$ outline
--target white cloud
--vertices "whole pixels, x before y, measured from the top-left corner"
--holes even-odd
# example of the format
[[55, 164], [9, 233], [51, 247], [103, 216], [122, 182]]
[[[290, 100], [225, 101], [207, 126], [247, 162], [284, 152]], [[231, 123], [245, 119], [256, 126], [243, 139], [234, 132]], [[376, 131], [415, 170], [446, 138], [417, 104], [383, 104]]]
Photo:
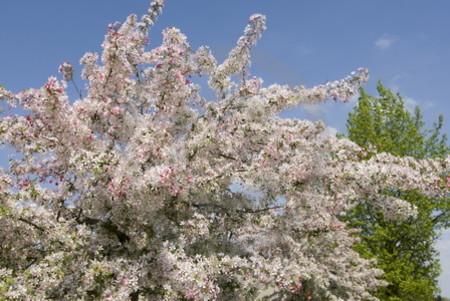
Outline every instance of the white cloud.
[[338, 130], [334, 127], [330, 126], [326, 126], [324, 132], [324, 133], [328, 135], [335, 136], [338, 132]]
[[429, 109], [435, 106], [434, 102], [428, 100], [426, 101], [420, 101], [410, 97], [406, 96], [404, 96], [403, 99], [406, 105], [406, 108], [411, 112], [413, 112], [415, 107], [418, 106], [419, 106], [421, 110], [424, 109]]
[[419, 105], [419, 101], [413, 98], [405, 96], [404, 98], [403, 96], [404, 103], [405, 101], [406, 107], [407, 109], [412, 112], [413, 111], [415, 107]]
[[403, 75], [397, 74], [390, 80], [389, 87], [393, 92], [399, 92], [400, 89], [399, 84], [398, 82], [405, 76]]
[[428, 109], [432, 108], [436, 105], [433, 101], [427, 100], [420, 100], [420, 101], [414, 98], [407, 96], [403, 95], [399, 83], [401, 80], [408, 77], [408, 74], [403, 73], [405, 74], [397, 74], [394, 76], [392, 78], [389, 82], [389, 88], [395, 93], [400, 93], [402, 96], [407, 108], [410, 112], [413, 112], [415, 106], [420, 106], [421, 109]]
[[429, 109], [435, 106], [434, 102], [427, 100], [429, 101], [425, 101], [424, 106], [425, 109]]
[[377, 48], [381, 50], [385, 50], [391, 47], [398, 39], [394, 36], [387, 34], [383, 34], [382, 36], [375, 41], [375, 43], [374, 43]]
[[325, 107], [319, 104], [305, 104], [301, 106], [304, 111], [306, 114], [308, 119], [315, 120], [323, 120], [325, 116]]
[[297, 49], [301, 54], [305, 55], [310, 54], [314, 51], [311, 48], [306, 46], [307, 45], [302, 44], [298, 46], [297, 45]]

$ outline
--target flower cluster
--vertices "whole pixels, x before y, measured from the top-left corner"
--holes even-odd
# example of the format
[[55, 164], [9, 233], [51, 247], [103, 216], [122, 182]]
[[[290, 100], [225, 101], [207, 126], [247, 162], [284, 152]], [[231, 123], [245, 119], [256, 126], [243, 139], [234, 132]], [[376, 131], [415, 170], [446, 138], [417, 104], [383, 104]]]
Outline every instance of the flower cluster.
[[63, 74], [63, 78], [65, 81], [69, 81], [73, 80], [74, 73], [74, 69], [72, 65], [68, 62], [62, 62], [59, 67], [58, 71]]

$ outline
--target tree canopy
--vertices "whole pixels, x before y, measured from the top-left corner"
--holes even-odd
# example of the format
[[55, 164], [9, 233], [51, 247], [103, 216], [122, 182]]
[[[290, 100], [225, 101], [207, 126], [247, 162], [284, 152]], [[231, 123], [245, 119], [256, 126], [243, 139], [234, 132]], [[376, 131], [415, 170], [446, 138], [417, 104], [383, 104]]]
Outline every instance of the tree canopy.
[[[377, 266], [385, 272], [381, 278], [387, 281], [388, 285], [379, 289], [376, 295], [382, 300], [432, 300], [434, 295], [439, 291], [437, 278], [440, 273], [438, 254], [434, 246], [440, 227], [445, 226], [449, 223], [447, 197], [430, 197], [413, 190], [405, 191], [397, 189], [392, 189], [391, 194], [398, 196], [415, 205], [418, 211], [417, 215], [402, 221], [386, 221], [380, 212], [364, 204], [357, 206], [349, 217], [352, 225], [361, 228], [362, 243], [356, 245], [355, 249], [365, 258], [376, 258]], [[388, 152], [397, 156], [411, 156], [418, 159], [430, 157], [446, 157], [450, 150], [446, 142], [446, 136], [440, 132], [443, 124], [443, 117], [439, 116], [438, 122], [429, 130], [425, 129], [419, 106], [415, 108], [413, 114], [408, 110], [400, 94], [395, 94], [384, 87], [380, 81], [377, 87], [379, 96], [375, 97], [368, 94], [365, 90], [361, 88], [358, 102], [347, 121], [348, 138], [360, 146], [370, 150], [369, 157], [378, 152]]]
[[[373, 155], [369, 160], [361, 160], [364, 150], [351, 141], [325, 135], [323, 124], [300, 120], [279, 118], [277, 114], [289, 107], [332, 99], [347, 101], [368, 78], [365, 68], [342, 80], [309, 88], [278, 85], [264, 86], [261, 79], [249, 75], [250, 51], [265, 29], [265, 16], [252, 15], [243, 35], [225, 60], [219, 65], [207, 46], [193, 50], [180, 30], [173, 28], [164, 29], [162, 45], [147, 50], [148, 32], [162, 10], [164, 0], [155, 0], [146, 15], [139, 19], [133, 14], [125, 22], [110, 25], [103, 43], [103, 54], [87, 53], [81, 60], [86, 87], [75, 101], [68, 101], [67, 85], [74, 81], [74, 68], [68, 62], [61, 65], [62, 80], [50, 77], [43, 87], [14, 93], [0, 87], [0, 99], [12, 106], [19, 106], [26, 114], [1, 116], [0, 125], [1, 140], [19, 153], [0, 174], [0, 299], [111, 300], [250, 300], [264, 297], [280, 300], [376, 300], [372, 293], [384, 282], [378, 278], [382, 271], [373, 266], [373, 260], [361, 257], [352, 247], [356, 241], [355, 230], [340, 218], [362, 201], [377, 208], [389, 219], [407, 218], [417, 210], [408, 203], [388, 192], [392, 187], [441, 195], [445, 189], [441, 175], [448, 165], [447, 160], [402, 158], [386, 153]], [[199, 75], [209, 77], [208, 86], [216, 92], [215, 100], [202, 99], [196, 80]]]

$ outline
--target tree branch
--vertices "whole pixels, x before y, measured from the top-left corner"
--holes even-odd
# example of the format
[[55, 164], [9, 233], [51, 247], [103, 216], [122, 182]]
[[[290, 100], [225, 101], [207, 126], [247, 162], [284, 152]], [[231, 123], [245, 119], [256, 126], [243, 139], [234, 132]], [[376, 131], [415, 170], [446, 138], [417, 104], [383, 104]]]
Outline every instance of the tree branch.
[[101, 219], [96, 219], [85, 216], [81, 217], [83, 218], [77, 218], [77, 222], [88, 225], [95, 225], [100, 223], [100, 227], [115, 235], [121, 243], [124, 243], [130, 240], [130, 238], [125, 232], [121, 231], [117, 225], [112, 221], [109, 219], [105, 221], [99, 220]]
[[32, 222], [21, 217], [19, 218], [18, 219], [18, 220], [23, 222], [31, 226], [32, 226], [42, 232], [45, 232], [45, 229], [43, 227], [39, 226], [33, 222]]

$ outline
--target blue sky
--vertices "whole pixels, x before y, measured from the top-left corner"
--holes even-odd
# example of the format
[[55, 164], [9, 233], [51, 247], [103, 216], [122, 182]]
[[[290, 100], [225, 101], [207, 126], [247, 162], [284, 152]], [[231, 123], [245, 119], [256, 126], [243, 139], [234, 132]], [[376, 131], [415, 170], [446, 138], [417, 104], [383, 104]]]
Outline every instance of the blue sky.
[[[253, 74], [263, 77], [269, 83], [301, 84], [311, 86], [344, 77], [359, 67], [367, 67], [371, 73], [371, 78], [366, 87], [369, 93], [375, 93], [376, 81], [381, 78], [385, 86], [401, 93], [409, 107], [420, 105], [426, 122], [430, 124], [437, 119], [438, 114], [443, 114], [445, 121], [444, 132], [450, 135], [450, 120], [448, 88], [450, 81], [450, 0], [374, 0], [370, 1], [352, 0], [341, 1], [331, 0], [260, 0], [256, 1], [244, 0], [166, 0], [165, 12], [151, 33], [151, 45], [158, 45], [163, 27], [174, 26], [180, 28], [194, 48], [203, 45], [210, 45], [217, 58], [224, 58], [242, 32], [250, 15], [254, 13], [261, 13], [267, 16], [268, 29], [254, 51]], [[131, 13], [142, 15], [148, 7], [150, 0], [80, 0], [74, 1], [60, 0], [22, 1], [2, 1], [0, 12], [0, 84], [15, 92], [32, 87], [40, 87], [50, 75], [57, 75], [57, 67], [62, 60], [76, 63], [86, 51], [100, 52], [100, 45], [109, 23], [123, 20]], [[287, 113], [286, 116], [298, 117], [325, 121], [331, 131], [345, 131], [345, 120], [355, 101], [346, 104], [330, 103], [319, 106], [306, 106]], [[450, 296], [450, 276], [450, 231], [446, 231], [437, 245], [441, 253], [443, 272], [441, 279], [443, 295]]]

